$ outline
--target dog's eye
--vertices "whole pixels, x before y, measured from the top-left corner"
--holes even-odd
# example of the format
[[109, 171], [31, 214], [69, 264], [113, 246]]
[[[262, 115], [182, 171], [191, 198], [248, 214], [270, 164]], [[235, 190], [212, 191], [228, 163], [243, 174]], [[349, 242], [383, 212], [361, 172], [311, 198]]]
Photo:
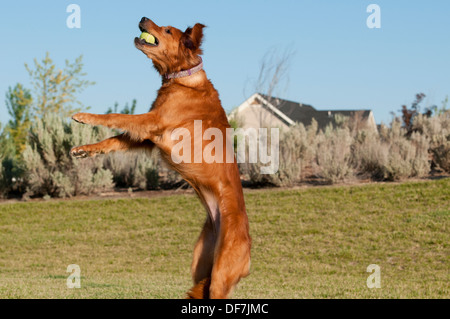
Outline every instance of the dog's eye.
[[171, 34], [171, 30], [169, 29], [165, 29], [165, 31], [167, 34]]

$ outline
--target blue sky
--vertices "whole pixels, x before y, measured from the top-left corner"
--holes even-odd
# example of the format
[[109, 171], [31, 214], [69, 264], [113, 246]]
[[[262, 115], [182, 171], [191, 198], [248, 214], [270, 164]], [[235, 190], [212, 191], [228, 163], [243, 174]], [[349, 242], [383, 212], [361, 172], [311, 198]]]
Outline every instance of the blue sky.
[[[274, 48], [280, 52], [290, 47], [295, 53], [290, 64], [288, 85], [278, 92], [280, 97], [309, 104], [319, 109], [372, 109], [377, 122], [390, 122], [390, 112], [399, 110], [402, 104], [410, 104], [416, 93], [422, 92], [427, 95], [426, 104], [440, 104], [450, 92], [450, 1], [357, 0], [339, 1], [233, 1], [132, 1], [80, 0], [16, 1], [0, 2], [0, 96], [0, 121], [4, 122], [8, 119], [4, 98], [7, 88], [19, 82], [29, 87], [29, 78], [23, 63], [33, 64], [33, 58], [43, 59], [47, 50], [56, 64], [62, 67], [65, 59], [73, 60], [82, 53], [88, 79], [97, 83], [83, 92], [79, 100], [92, 107], [91, 112], [103, 113], [117, 101], [121, 106], [137, 98], [137, 113], [147, 112], [160, 85], [160, 79], [147, 58], [133, 46], [133, 39], [140, 34], [137, 25], [142, 16], [149, 17], [160, 25], [171, 25], [183, 29], [198, 22], [206, 24], [204, 43], [205, 70], [219, 92], [224, 108], [228, 111], [241, 103], [254, 92], [254, 85], [264, 53]], [[73, 2], [81, 7], [81, 29], [70, 29], [66, 26], [67, 6]], [[370, 29], [366, 26], [367, 6], [373, 2], [381, 7], [381, 29]]]

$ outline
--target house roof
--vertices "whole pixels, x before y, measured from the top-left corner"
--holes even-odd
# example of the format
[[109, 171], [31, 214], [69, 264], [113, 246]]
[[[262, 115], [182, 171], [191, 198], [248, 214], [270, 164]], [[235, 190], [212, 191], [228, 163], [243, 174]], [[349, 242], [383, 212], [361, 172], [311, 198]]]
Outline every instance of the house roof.
[[353, 117], [357, 116], [366, 121], [370, 115], [371, 110], [316, 110], [313, 106], [309, 105], [269, 96], [264, 94], [258, 93], [256, 97], [258, 100], [258, 96], [266, 101], [259, 101], [262, 102], [267, 102], [276, 109], [282, 113], [292, 121], [302, 123], [305, 125], [310, 125], [313, 118], [318, 122], [319, 129], [323, 129], [331, 123], [335, 125], [335, 116], [337, 114], [348, 117]]

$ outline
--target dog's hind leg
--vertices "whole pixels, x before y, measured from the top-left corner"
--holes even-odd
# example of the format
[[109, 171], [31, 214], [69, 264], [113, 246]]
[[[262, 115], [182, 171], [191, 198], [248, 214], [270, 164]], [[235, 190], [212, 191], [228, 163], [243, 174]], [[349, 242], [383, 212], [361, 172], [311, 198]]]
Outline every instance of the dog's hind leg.
[[130, 139], [130, 137], [124, 134], [120, 134], [120, 135], [109, 138], [102, 141], [98, 143], [84, 145], [72, 148], [69, 155], [80, 158], [94, 156], [98, 154], [106, 154], [110, 152], [117, 151], [121, 151], [141, 149], [150, 151], [154, 145], [150, 140], [145, 140], [141, 142], [134, 141]]
[[187, 294], [187, 298], [192, 299], [209, 299], [209, 288], [212, 268], [213, 266], [215, 242], [216, 242], [216, 236], [213, 224], [210, 217], [208, 215], [200, 235], [195, 246], [193, 260], [191, 266], [191, 270], [194, 286]]
[[234, 288], [241, 278], [249, 275], [250, 263], [250, 256], [251, 240], [248, 227], [248, 219], [244, 209], [239, 208], [236, 201], [222, 201], [220, 208], [221, 213], [220, 216], [221, 220], [220, 229], [216, 245], [214, 263], [212, 271], [210, 291], [210, 298], [217, 299], [228, 298]]
[[198, 192], [200, 199], [204, 205], [208, 213], [201, 233], [194, 248], [193, 260], [191, 266], [191, 270], [194, 286], [188, 293], [188, 298], [195, 299], [205, 299], [209, 298], [209, 291], [211, 274], [213, 266], [215, 245], [220, 225], [218, 204], [212, 193], [205, 191], [201, 192]]
[[214, 255], [214, 249], [216, 240], [216, 236], [214, 228], [210, 217], [208, 215], [207, 217], [201, 233], [198, 239], [194, 249], [194, 254], [191, 269], [194, 285], [206, 278], [211, 277], [211, 273], [213, 265]]

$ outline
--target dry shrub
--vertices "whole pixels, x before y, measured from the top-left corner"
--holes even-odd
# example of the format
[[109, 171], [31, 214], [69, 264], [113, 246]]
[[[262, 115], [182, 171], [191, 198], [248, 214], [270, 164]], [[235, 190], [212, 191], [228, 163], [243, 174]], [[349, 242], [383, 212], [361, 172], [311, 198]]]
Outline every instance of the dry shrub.
[[[298, 124], [285, 131], [280, 131], [279, 148], [279, 170], [273, 174], [261, 174], [261, 168], [269, 164], [245, 163], [239, 164], [240, 172], [254, 185], [291, 186], [301, 181], [305, 167], [313, 167], [317, 176], [329, 183], [337, 183], [359, 176], [364, 176], [376, 180], [400, 180], [412, 177], [422, 177], [428, 175], [430, 168], [429, 154], [433, 155], [433, 164], [450, 173], [450, 110], [430, 118], [419, 115], [414, 118], [414, 132], [409, 136], [398, 121], [393, 121], [390, 127], [383, 127], [379, 133], [368, 130], [354, 128], [348, 120], [342, 117], [337, 128], [329, 127], [323, 132], [318, 130], [318, 125], [315, 121], [308, 127]], [[161, 160], [144, 153], [112, 154], [107, 156], [84, 159], [74, 159], [69, 156], [69, 151], [72, 146], [96, 142], [113, 134], [110, 130], [66, 122], [55, 116], [47, 116], [34, 124], [30, 131], [30, 136], [23, 156], [26, 190], [25, 196], [42, 196], [46, 195], [62, 197], [95, 193], [110, 189], [114, 186], [148, 189], [177, 187], [183, 183], [179, 174], [161, 165]], [[5, 180], [5, 168], [0, 166], [0, 180]]]
[[317, 139], [316, 162], [319, 175], [321, 177], [328, 183], [334, 183], [346, 180], [353, 177], [354, 172], [352, 162], [352, 156], [351, 147], [353, 140], [349, 129], [347, 127], [334, 129], [330, 126], [326, 128], [325, 132], [318, 132]]
[[[282, 138], [281, 136], [279, 140], [278, 149], [280, 158], [279, 159], [279, 164], [278, 171], [273, 174], [261, 174], [263, 168], [271, 164], [269, 163], [265, 164], [261, 163], [259, 156], [259, 141], [256, 143], [258, 144], [257, 149], [258, 154], [256, 163], [250, 162], [250, 148], [248, 144], [249, 140], [243, 135], [237, 134], [236, 139], [237, 143], [245, 143], [245, 154], [246, 162], [238, 164], [241, 174], [245, 175], [252, 185], [257, 186], [262, 186], [266, 185], [279, 186], [287, 184], [286, 176], [281, 177], [282, 174], [280, 170], [284, 169], [280, 167], [283, 160], [281, 158], [280, 149], [282, 146]], [[264, 139], [263, 143], [268, 146], [267, 147], [268, 152], [270, 152], [270, 143], [271, 129], [269, 127], [267, 137], [259, 136], [258, 139]], [[292, 157], [286, 154], [285, 162], [283, 167], [285, 167], [288, 162]], [[283, 136], [283, 132], [279, 135]]]
[[450, 109], [432, 117], [428, 117], [421, 114], [414, 118], [413, 126], [413, 130], [421, 133], [428, 138], [430, 145], [430, 151], [432, 155], [434, 167], [439, 167], [445, 171], [450, 173]]
[[156, 189], [158, 186], [158, 177], [157, 160], [154, 155], [152, 156], [145, 152], [115, 152], [117, 153], [112, 153], [106, 156], [104, 160], [104, 166], [112, 172], [114, 182], [117, 187], [134, 187], [141, 190], [152, 189]]
[[68, 197], [82, 194], [87, 195], [113, 189], [112, 173], [103, 167], [101, 158], [74, 159], [68, 154], [72, 146], [92, 143], [106, 137], [109, 131], [105, 129], [91, 127], [72, 122], [68, 123], [61, 118], [50, 114], [36, 121], [31, 127], [28, 140], [23, 155], [23, 161], [25, 168], [25, 176], [26, 188], [25, 197], [36, 196]]
[[[279, 152], [279, 170], [274, 174], [261, 174], [259, 169], [263, 166], [259, 163], [248, 163], [240, 164], [241, 173], [245, 175], [252, 184], [259, 185], [269, 184], [276, 186], [286, 186], [301, 182], [303, 169], [308, 166], [313, 167], [317, 176], [327, 183], [331, 184], [350, 180], [358, 176], [368, 177], [374, 180], [400, 180], [413, 177], [423, 177], [429, 173], [430, 167], [428, 152], [430, 145], [428, 137], [418, 131], [408, 137], [400, 122], [394, 121], [389, 128], [382, 129], [380, 133], [370, 130], [358, 130], [350, 128], [344, 118], [336, 129], [329, 125], [324, 132], [318, 131], [316, 122], [307, 128], [300, 124], [295, 125], [280, 135]], [[435, 148], [435, 153], [439, 151], [439, 148]], [[441, 141], [438, 145], [444, 145]]]
[[370, 177], [375, 180], [400, 180], [412, 177], [422, 177], [428, 174], [430, 169], [430, 164], [428, 158], [428, 151], [429, 143], [427, 137], [416, 132], [407, 138], [406, 130], [402, 128], [400, 122], [393, 121], [390, 128], [385, 128], [381, 129], [380, 133], [362, 131], [356, 135], [353, 153], [354, 158], [353, 160], [358, 174]]
[[[326, 182], [331, 184], [353, 179], [356, 176], [367, 176], [374, 180], [400, 180], [413, 177], [424, 177], [430, 172], [429, 151], [431, 137], [435, 140], [432, 150], [435, 157], [441, 167], [445, 167], [446, 157], [449, 153], [446, 129], [447, 125], [442, 126], [443, 120], [438, 118], [426, 125], [430, 126], [438, 120], [440, 130], [429, 136], [416, 131], [408, 137], [400, 122], [393, 121], [390, 128], [383, 128], [380, 133], [370, 130], [361, 130], [351, 129], [347, 121], [343, 120], [337, 129], [330, 126], [326, 128], [325, 132], [317, 132], [317, 122], [306, 129], [302, 124], [294, 126], [280, 136], [280, 159], [279, 170], [276, 174], [268, 175], [261, 175], [259, 169], [261, 165], [257, 164], [245, 164], [241, 166], [248, 175], [252, 183], [261, 184], [267, 183], [273, 185], [291, 185], [301, 181], [301, 173], [306, 166], [313, 166], [317, 175]], [[439, 136], [437, 132], [441, 132]]]
[[388, 146], [388, 156], [387, 161], [385, 164], [385, 178], [388, 180], [400, 180], [412, 177], [422, 177], [429, 173], [430, 165], [428, 161], [428, 150], [429, 144], [427, 138], [419, 133], [413, 133], [409, 139], [406, 135], [406, 130], [401, 127], [401, 123], [397, 121], [393, 121], [389, 130], [385, 134], [387, 135], [381, 137]]
[[36, 196], [69, 197], [79, 195], [87, 195], [112, 190], [114, 186], [123, 187], [134, 187], [140, 189], [154, 189], [158, 187], [158, 178], [157, 161], [155, 157], [143, 152], [135, 153], [113, 153], [106, 156], [98, 156], [91, 158], [77, 159], [70, 156], [69, 151], [74, 146], [95, 143], [116, 133], [108, 129], [79, 124], [72, 121], [68, 123], [61, 118], [53, 115], [48, 115], [41, 120], [37, 120], [31, 128], [28, 141], [23, 156], [26, 188], [25, 197]]
[[388, 162], [389, 152], [389, 145], [381, 140], [377, 132], [365, 131], [361, 131], [356, 134], [353, 149], [353, 158], [354, 166], [358, 174], [363, 176], [367, 176], [375, 180], [383, 180], [387, 177], [386, 164]]
[[273, 174], [261, 174], [261, 167], [265, 166], [268, 164], [254, 163], [243, 163], [239, 164], [241, 173], [247, 176], [250, 182], [254, 185], [263, 185], [267, 184], [277, 186], [290, 186], [300, 181], [302, 172], [306, 165], [312, 161], [314, 157], [315, 151], [314, 143], [317, 132], [317, 122], [313, 121], [311, 125], [306, 128], [303, 124], [298, 124], [285, 131], [282, 131], [279, 138], [279, 164], [278, 171]]

